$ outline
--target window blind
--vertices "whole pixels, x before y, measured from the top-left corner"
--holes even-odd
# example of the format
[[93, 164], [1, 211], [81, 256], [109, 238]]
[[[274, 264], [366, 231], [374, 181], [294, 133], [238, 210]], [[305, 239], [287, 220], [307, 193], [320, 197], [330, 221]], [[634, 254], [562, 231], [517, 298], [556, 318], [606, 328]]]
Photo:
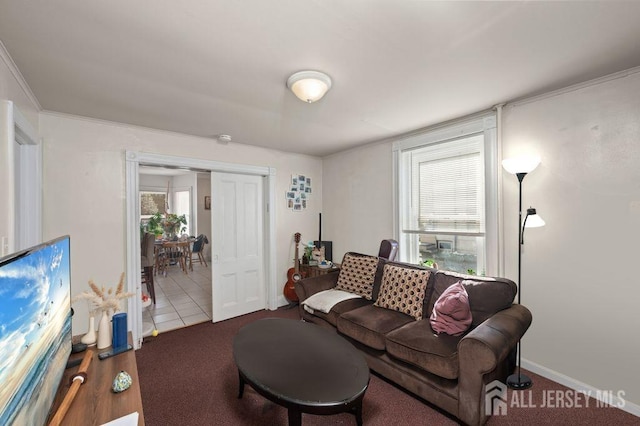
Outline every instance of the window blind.
[[414, 181], [418, 187], [414, 194], [417, 199], [413, 204], [417, 209], [418, 229], [430, 231], [448, 231], [481, 232], [484, 228], [482, 221], [483, 215], [483, 187], [481, 146], [477, 137], [473, 137], [438, 144], [420, 149], [413, 153]]

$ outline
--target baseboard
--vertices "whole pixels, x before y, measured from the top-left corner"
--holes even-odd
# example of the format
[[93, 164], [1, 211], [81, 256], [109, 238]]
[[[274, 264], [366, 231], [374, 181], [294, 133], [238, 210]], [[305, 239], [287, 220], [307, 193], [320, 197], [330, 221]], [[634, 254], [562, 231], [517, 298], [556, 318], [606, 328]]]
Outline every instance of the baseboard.
[[[522, 368], [523, 368], [569, 388], [578, 391], [586, 391], [594, 398], [598, 399], [606, 404], [608, 401], [603, 398], [603, 394], [601, 390], [560, 373], [538, 364], [522, 358]], [[638, 417], [640, 417], [640, 405], [635, 404], [625, 400], [624, 406], [618, 407], [622, 410]]]

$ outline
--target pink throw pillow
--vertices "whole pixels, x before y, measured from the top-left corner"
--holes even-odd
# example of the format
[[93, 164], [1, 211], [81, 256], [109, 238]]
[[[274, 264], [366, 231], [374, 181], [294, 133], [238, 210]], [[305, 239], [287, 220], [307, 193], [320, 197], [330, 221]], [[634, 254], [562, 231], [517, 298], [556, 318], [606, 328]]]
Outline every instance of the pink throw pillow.
[[438, 299], [435, 304], [430, 318], [430, 322], [433, 330], [438, 333], [444, 333], [456, 336], [465, 332], [469, 327], [472, 321], [472, 316], [469, 304], [468, 295], [463, 285], [459, 281], [446, 289]]

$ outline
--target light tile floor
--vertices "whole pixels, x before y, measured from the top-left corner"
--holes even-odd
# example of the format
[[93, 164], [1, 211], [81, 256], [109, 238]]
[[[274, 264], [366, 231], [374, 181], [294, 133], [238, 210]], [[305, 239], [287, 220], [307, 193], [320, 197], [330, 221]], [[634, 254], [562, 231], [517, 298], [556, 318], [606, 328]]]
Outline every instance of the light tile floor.
[[[169, 266], [167, 276], [158, 273], [154, 278], [156, 298], [156, 305], [152, 304], [143, 310], [143, 323], [152, 324], [160, 333], [211, 320], [212, 319], [211, 263], [206, 266], [199, 264], [193, 264], [193, 270], [186, 274], [177, 266]], [[149, 330], [146, 334], [150, 334]]]

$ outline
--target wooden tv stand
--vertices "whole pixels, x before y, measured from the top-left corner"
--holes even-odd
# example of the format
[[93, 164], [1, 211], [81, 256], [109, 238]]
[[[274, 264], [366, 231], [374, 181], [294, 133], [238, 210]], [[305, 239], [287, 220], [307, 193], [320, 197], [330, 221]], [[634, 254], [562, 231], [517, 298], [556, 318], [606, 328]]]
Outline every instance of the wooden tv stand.
[[[134, 349], [103, 360], [98, 359], [98, 354], [109, 350], [110, 348], [99, 350], [94, 346], [86, 349], [94, 354], [87, 373], [87, 381], [80, 386], [77, 394], [63, 420], [61, 425], [93, 425], [98, 426], [134, 412], [138, 412], [138, 426], [145, 425], [138, 373]], [[64, 373], [60, 387], [56, 396], [50, 416], [52, 417], [60, 405], [70, 386], [70, 378], [78, 371], [79, 365], [67, 369]], [[126, 371], [132, 378], [132, 384], [130, 388], [120, 393], [114, 393], [111, 388], [114, 378], [121, 371]], [[70, 355], [70, 360], [84, 357], [85, 352]], [[129, 332], [129, 344], [133, 340]]]

